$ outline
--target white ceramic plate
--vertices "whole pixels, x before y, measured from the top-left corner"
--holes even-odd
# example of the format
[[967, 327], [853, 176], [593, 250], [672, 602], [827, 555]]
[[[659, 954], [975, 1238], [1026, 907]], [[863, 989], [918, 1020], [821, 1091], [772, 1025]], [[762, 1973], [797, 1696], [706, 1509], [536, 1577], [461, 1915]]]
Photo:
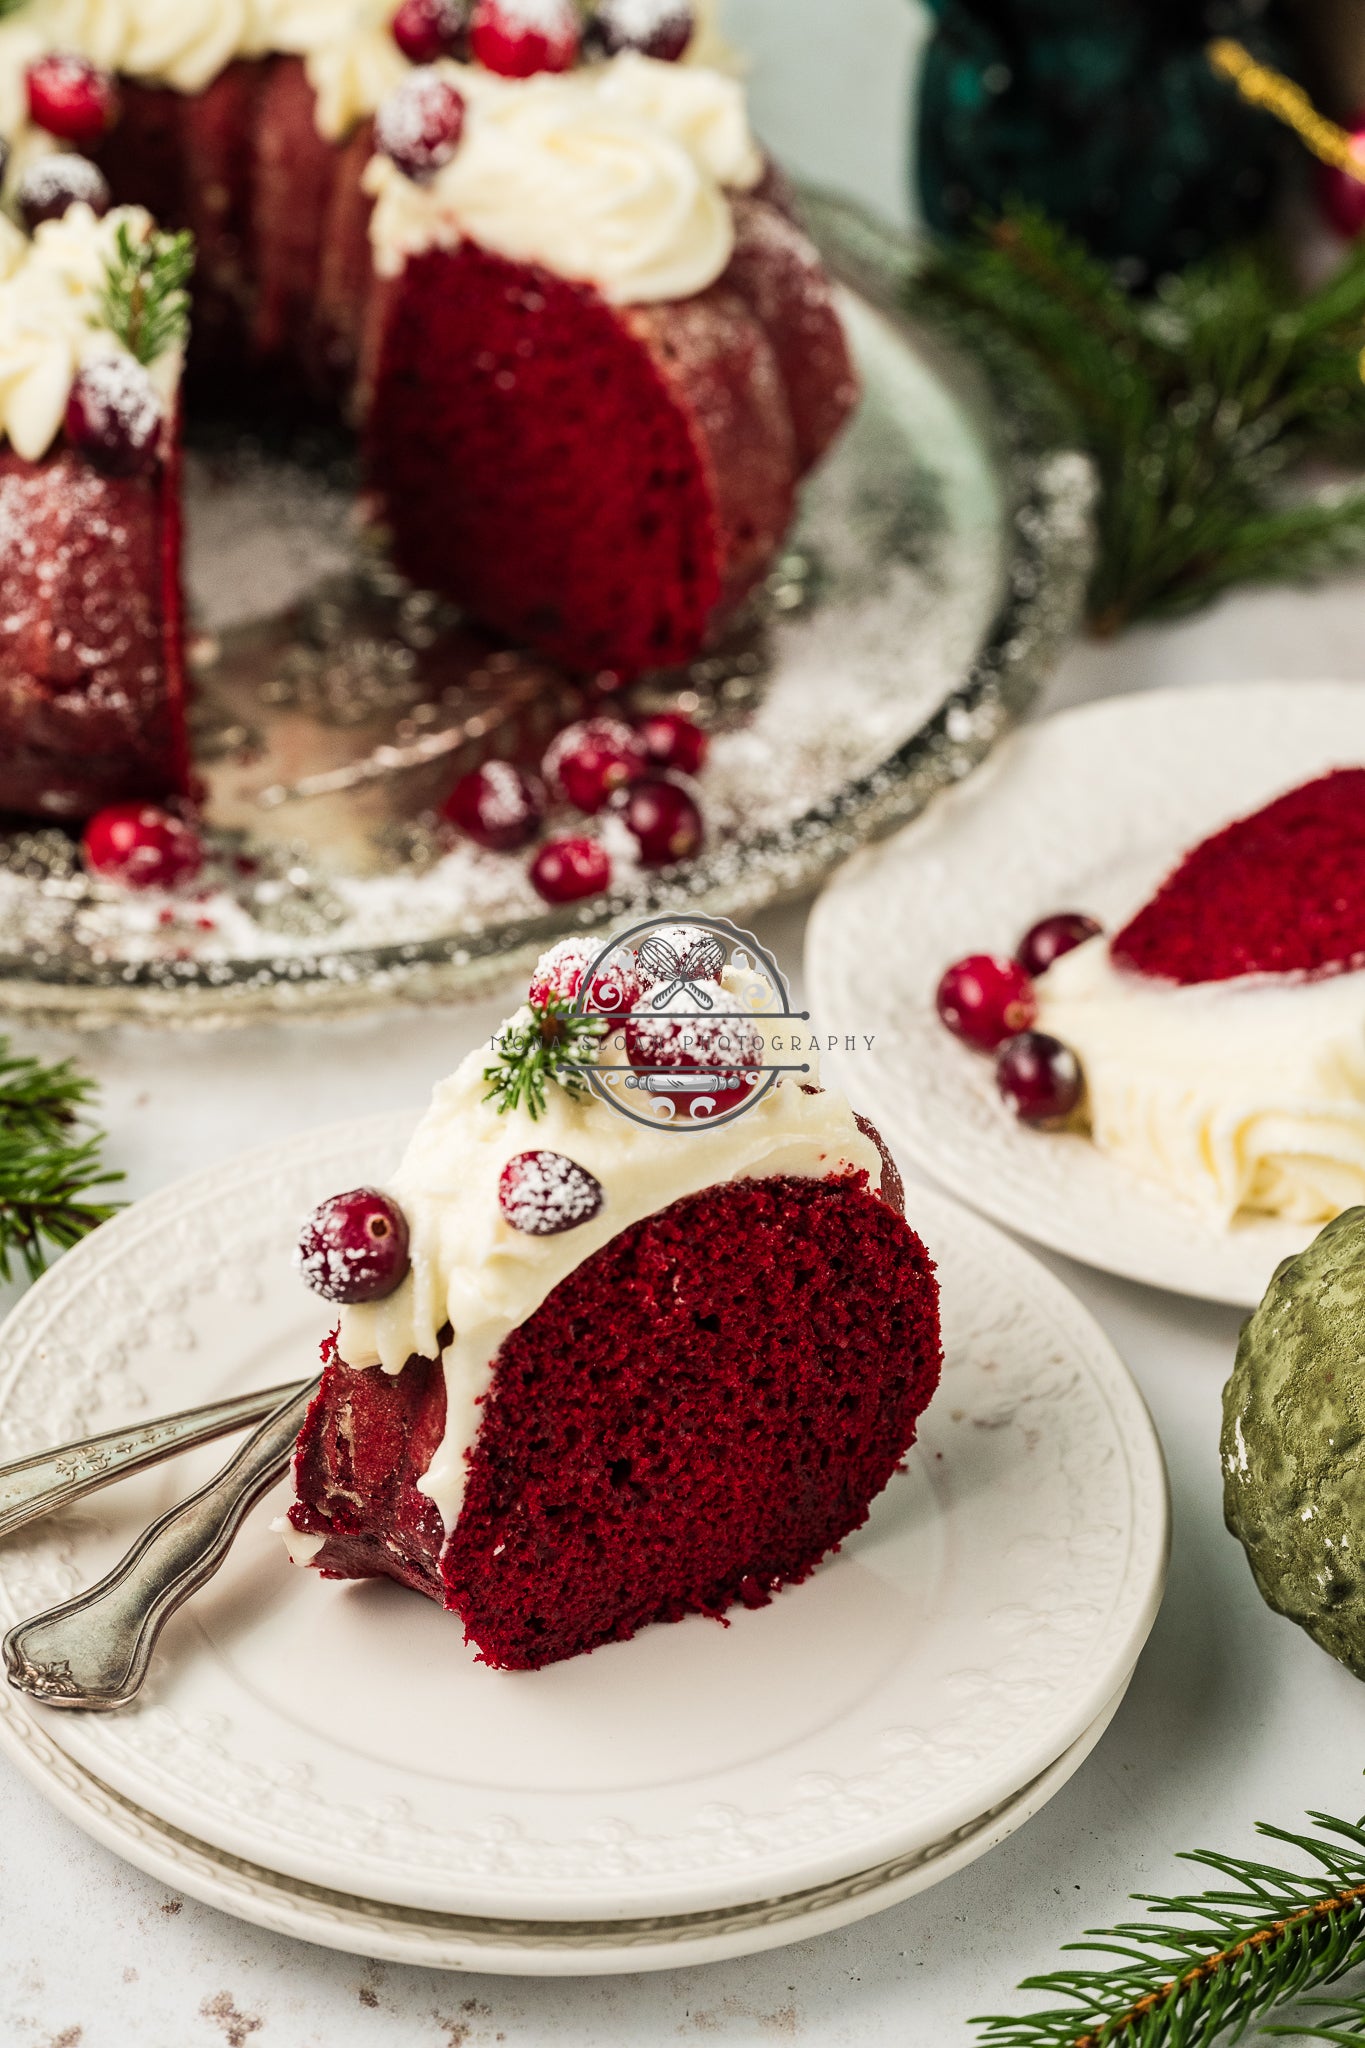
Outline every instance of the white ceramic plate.
[[300, 1884], [228, 1856], [173, 1830], [109, 1789], [55, 1748], [21, 1696], [0, 1689], [0, 1743], [56, 1806], [101, 1843], [176, 1890], [270, 1930], [343, 1951], [425, 1967], [521, 1976], [592, 1976], [704, 1965], [813, 1938], [887, 1909], [957, 1873], [1009, 1837], [1067, 1784], [1099, 1742], [1122, 1702], [1127, 1684], [1074, 1746], [1013, 1799], [935, 1847], [824, 1887], [723, 1912], [652, 1921], [559, 1924], [490, 1920], [419, 1912]]
[[1118, 930], [1189, 847], [1226, 822], [1330, 767], [1365, 763], [1365, 689], [1356, 683], [1261, 683], [1155, 691], [1071, 710], [1022, 731], [969, 784], [950, 792], [922, 821], [849, 863], [820, 898], [809, 926], [806, 966], [811, 1005], [830, 1032], [876, 1035], [847, 1078], [859, 1101], [917, 1165], [981, 1210], [1039, 1242], [1116, 1274], [1202, 1298], [1248, 1306], [1258, 1304], [1278, 1262], [1306, 1247], [1317, 1226], [1245, 1218], [1226, 1231], [1103, 1156], [1083, 1135], [1040, 1133], [1016, 1123], [996, 1095], [991, 1064], [952, 1039], [936, 1018], [933, 995], [945, 966], [968, 953], [1011, 950], [1034, 920], [1058, 909], [1081, 909]]
[[[913, 1211], [943, 1275], [948, 1366], [919, 1447], [838, 1559], [760, 1612], [661, 1628], [537, 1674], [496, 1674], [475, 1663], [451, 1617], [387, 1582], [339, 1587], [286, 1567], [267, 1502], [248, 1524], [220, 1578], [167, 1631], [143, 1700], [119, 1715], [76, 1716], [37, 1709], [48, 1742], [117, 1794], [194, 1840], [297, 1881], [415, 1910], [509, 1918], [605, 1920], [712, 1911], [817, 1887], [934, 1846], [1006, 1803], [1080, 1739], [1128, 1676], [1155, 1614], [1166, 1564], [1167, 1502], [1161, 1454], [1141, 1399], [1108, 1341], [1072, 1297], [1030, 1258], [941, 1196], [918, 1196]], [[87, 1240], [26, 1297], [0, 1336], [0, 1456], [299, 1372], [327, 1324], [287, 1261], [299, 1216], [327, 1191], [384, 1175], [403, 1143], [408, 1120], [389, 1117], [312, 1134], [165, 1190]], [[191, 1477], [188, 1459], [17, 1537], [0, 1552], [0, 1612], [7, 1623], [60, 1599], [101, 1572]]]

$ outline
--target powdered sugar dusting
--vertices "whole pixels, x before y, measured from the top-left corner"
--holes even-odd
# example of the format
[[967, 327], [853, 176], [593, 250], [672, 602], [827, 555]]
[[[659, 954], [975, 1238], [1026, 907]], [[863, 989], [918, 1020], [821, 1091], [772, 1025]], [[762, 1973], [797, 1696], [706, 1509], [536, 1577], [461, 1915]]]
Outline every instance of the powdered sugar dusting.
[[556, 1236], [586, 1223], [601, 1211], [605, 1198], [601, 1183], [580, 1164], [560, 1153], [545, 1150], [517, 1154], [503, 1170], [498, 1195], [503, 1216], [512, 1228], [531, 1236]]

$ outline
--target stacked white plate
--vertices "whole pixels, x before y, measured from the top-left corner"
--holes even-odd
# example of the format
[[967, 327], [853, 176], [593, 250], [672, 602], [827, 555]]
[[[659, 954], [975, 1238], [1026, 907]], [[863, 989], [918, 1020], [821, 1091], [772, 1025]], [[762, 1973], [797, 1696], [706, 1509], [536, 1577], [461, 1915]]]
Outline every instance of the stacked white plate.
[[[1158, 1606], [1166, 1564], [1168, 1509], [1162, 1457], [1140, 1395], [1088, 1313], [1029, 1256], [948, 1199], [912, 1189], [910, 1216], [937, 1260], [943, 1292], [947, 1369], [913, 1454], [857, 1535], [805, 1585], [723, 1626], [697, 1618], [534, 1674], [497, 1674], [475, 1663], [453, 1618], [391, 1584], [335, 1586], [289, 1567], [269, 1524], [279, 1500], [257, 1510], [217, 1582], [169, 1625], [140, 1702], [116, 1715], [75, 1715], [0, 1695], [0, 1746], [64, 1812], [121, 1855], [179, 1889], [264, 1926], [357, 1953], [436, 1966], [531, 1975], [673, 1968], [797, 1940], [882, 1909], [956, 1871], [1022, 1825], [1080, 1766], [1116, 1710]], [[194, 1179], [135, 1207], [63, 1259], [0, 1331], [0, 1458], [308, 1371], [326, 1320], [288, 1265], [300, 1214], [329, 1191], [385, 1176], [407, 1136], [405, 1122], [389, 1118], [319, 1132]], [[102, 1494], [0, 1546], [0, 1617], [6, 1625], [66, 1597], [107, 1569], [148, 1521], [222, 1459], [212, 1448]]]

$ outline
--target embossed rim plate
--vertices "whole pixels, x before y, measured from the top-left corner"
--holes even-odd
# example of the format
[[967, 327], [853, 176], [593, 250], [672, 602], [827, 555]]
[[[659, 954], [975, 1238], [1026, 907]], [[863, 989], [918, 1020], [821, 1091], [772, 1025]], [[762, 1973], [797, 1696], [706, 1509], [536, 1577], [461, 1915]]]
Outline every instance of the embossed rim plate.
[[[1140, 1394], [1088, 1312], [1029, 1256], [943, 1196], [923, 1193], [911, 1208], [943, 1275], [948, 1367], [918, 1447], [839, 1558], [759, 1612], [662, 1628], [538, 1674], [497, 1674], [476, 1665], [449, 1617], [399, 1587], [329, 1585], [285, 1566], [266, 1504], [249, 1522], [222, 1576], [169, 1626], [142, 1701], [120, 1714], [79, 1717], [35, 1708], [52, 1747], [170, 1828], [285, 1877], [410, 1909], [544, 1920], [600, 1920], [704, 1912], [805, 1891], [936, 1845], [1012, 1798], [1081, 1738], [1129, 1674], [1158, 1607], [1166, 1561], [1167, 1501], [1162, 1456]], [[330, 1189], [384, 1176], [406, 1137], [410, 1118], [390, 1116], [310, 1134], [228, 1164], [143, 1201], [74, 1250], [24, 1299], [0, 1334], [0, 1450], [4, 1455], [295, 1371], [326, 1325], [288, 1266], [298, 1216]], [[96, 1497], [0, 1549], [0, 1613], [7, 1623], [65, 1596], [107, 1567], [151, 1516], [216, 1460], [211, 1450]]]
[[[872, 391], [888, 399], [889, 432], [917, 450], [941, 437], [940, 455], [973, 515], [963, 521], [953, 588], [981, 592], [979, 632], [907, 722], [886, 756], [824, 793], [787, 824], [720, 840], [691, 862], [641, 878], [638, 887], [575, 908], [364, 946], [329, 943], [269, 956], [92, 961], [44, 958], [42, 946], [27, 943], [0, 957], [0, 1010], [38, 1021], [89, 1029], [124, 1020], [202, 1027], [469, 998], [509, 982], [570, 925], [605, 932], [624, 920], [669, 912], [740, 916], [813, 888], [853, 850], [918, 813], [942, 790], [974, 769], [1031, 703], [1081, 615], [1093, 543], [1094, 471], [1051, 409], [1027, 402], [1013, 377], [977, 360], [929, 313], [907, 313], [907, 299], [920, 253], [912, 243], [847, 202], [811, 191], [802, 195], [809, 225], [832, 268], [849, 286]], [[832, 724], [849, 722], [848, 657], [816, 693]], [[897, 650], [914, 642], [916, 615], [878, 628]], [[982, 485], [992, 501], [989, 516], [975, 502]], [[917, 402], [905, 398], [906, 379], [917, 386]]]
[[975, 951], [1009, 951], [1035, 919], [1061, 907], [1087, 909], [1115, 929], [1148, 895], [1181, 854], [1209, 832], [1330, 766], [1365, 761], [1365, 689], [1354, 683], [1262, 682], [1162, 689], [1064, 711], [1014, 735], [985, 773], [882, 847], [855, 858], [817, 901], [808, 930], [805, 971], [814, 1007], [831, 1026], [876, 1035], [876, 1046], [857, 1063], [887, 1130], [915, 1164], [978, 1209], [1040, 1243], [1114, 1274], [1196, 1297], [1243, 1306], [1258, 1304], [1279, 1261], [1304, 1249], [1318, 1226], [1248, 1218], [1226, 1231], [1099, 1153], [1084, 1136], [1032, 1132], [1009, 1117], [995, 1095], [991, 1066], [944, 1032], [932, 1006], [937, 981], [949, 961]]
[[711, 1914], [643, 1922], [538, 1924], [419, 1913], [297, 1883], [228, 1856], [166, 1827], [54, 1750], [20, 1696], [0, 1690], [0, 1745], [57, 1808], [104, 1846], [178, 1891], [269, 1930], [342, 1951], [431, 1968], [523, 1976], [593, 1976], [701, 1966], [814, 1938], [890, 1908], [958, 1873], [1016, 1832], [1069, 1782], [1102, 1739], [1127, 1692], [1127, 1683], [1077, 1743], [1017, 1796], [938, 1847], [805, 1893]]

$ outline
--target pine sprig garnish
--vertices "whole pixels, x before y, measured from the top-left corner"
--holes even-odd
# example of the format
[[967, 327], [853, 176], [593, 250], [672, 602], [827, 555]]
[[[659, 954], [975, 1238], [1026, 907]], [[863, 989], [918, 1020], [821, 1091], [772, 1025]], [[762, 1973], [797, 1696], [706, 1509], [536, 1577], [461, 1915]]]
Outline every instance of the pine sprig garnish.
[[0, 1283], [12, 1279], [16, 1259], [30, 1280], [43, 1272], [51, 1250], [65, 1250], [112, 1215], [117, 1205], [98, 1198], [99, 1192], [122, 1180], [122, 1175], [103, 1167], [100, 1136], [86, 1128], [94, 1084], [65, 1062], [53, 1066], [12, 1055], [7, 1042], [0, 1038]]
[[1262, 2029], [1264, 2033], [1330, 2040], [1365, 2040], [1365, 2001], [1305, 1999], [1365, 1963], [1365, 1826], [1313, 1812], [1314, 1834], [1298, 1834], [1262, 1823], [1257, 1832], [1303, 1853], [1314, 1867], [1299, 1871], [1201, 1850], [1182, 1859], [1218, 1873], [1229, 1885], [1184, 1898], [1135, 1895], [1154, 1917], [1090, 1933], [1070, 1948], [1116, 1956], [1120, 1962], [1105, 1969], [1063, 1970], [1026, 1980], [1020, 1989], [1041, 1991], [1063, 2001], [1032, 2014], [978, 2019], [986, 2048], [1207, 2048], [1210, 2043], [1243, 2040], [1251, 2029], [1303, 2000], [1306, 2013], [1323, 2009], [1331, 2016]]
[[533, 1122], [546, 1112], [546, 1083], [555, 1082], [573, 1099], [580, 1099], [589, 1091], [583, 1070], [596, 1063], [607, 1026], [605, 1017], [579, 1014], [557, 996], [544, 1003], [527, 1005], [526, 1021], [512, 1020], [496, 1042], [496, 1061], [484, 1070], [483, 1077], [490, 1085], [483, 1099], [496, 1102], [500, 1114], [524, 1106]]
[[188, 329], [189, 305], [188, 284], [194, 265], [194, 240], [188, 230], [174, 235], [153, 230], [142, 240], [135, 239], [126, 220], [119, 223], [99, 308], [99, 323], [110, 330], [139, 363], [148, 366], [168, 349], [183, 343]]
[[1090, 595], [1091, 625], [1108, 634], [1136, 619], [1187, 612], [1240, 580], [1302, 578], [1365, 559], [1365, 491], [1309, 498], [1294, 475], [1309, 456], [1358, 460], [1365, 447], [1365, 391], [1360, 372], [1361, 335], [1365, 324], [1365, 249], [1355, 250], [1324, 288], [1305, 297], [1270, 250], [1235, 249], [1165, 281], [1155, 296], [1142, 300], [1125, 293], [1108, 269], [1042, 215], [1022, 210], [997, 221], [972, 242], [940, 250], [914, 286], [972, 337], [988, 342], [999, 375], [1001, 346], [1012, 351], [1028, 382], [1043, 372], [1062, 396], [1101, 474], [1100, 555]]

